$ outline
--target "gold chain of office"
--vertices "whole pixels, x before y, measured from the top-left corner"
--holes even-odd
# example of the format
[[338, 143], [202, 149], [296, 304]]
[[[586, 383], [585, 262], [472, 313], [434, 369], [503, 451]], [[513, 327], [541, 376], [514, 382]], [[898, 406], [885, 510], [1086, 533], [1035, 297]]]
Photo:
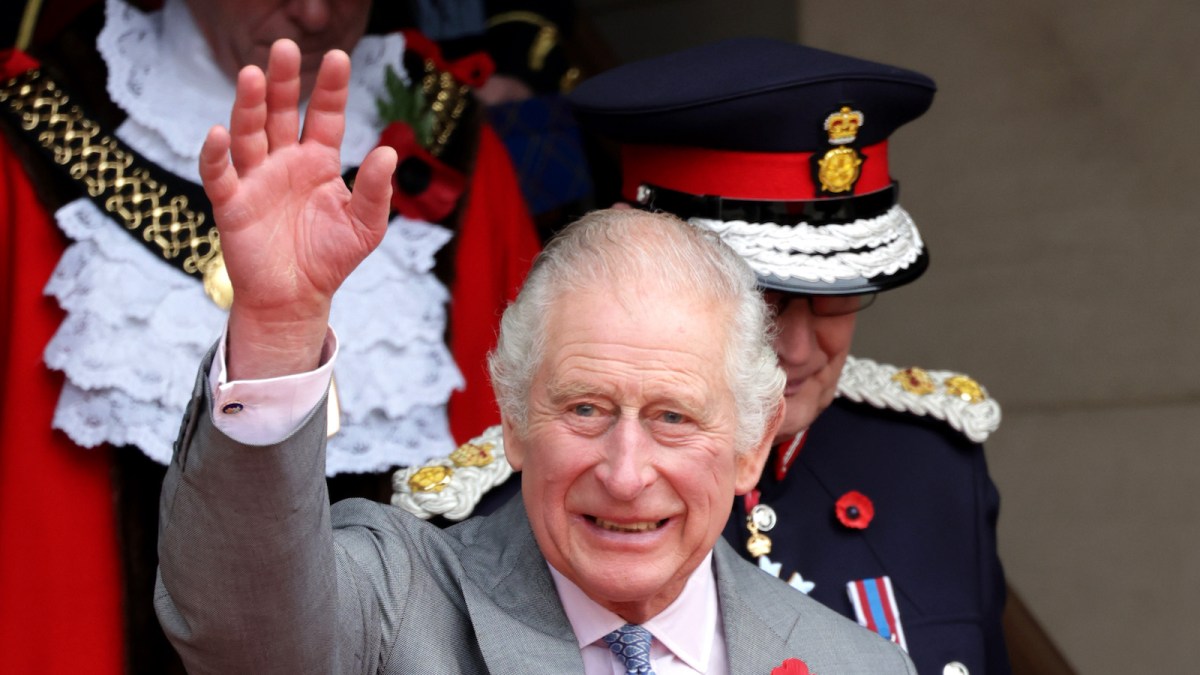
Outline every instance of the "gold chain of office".
[[188, 196], [168, 194], [167, 185], [152, 177], [147, 168], [135, 166], [135, 155], [121, 146], [113, 136], [103, 133], [98, 123], [86, 117], [80, 107], [72, 103], [69, 96], [37, 68], [4, 82], [0, 89], [0, 105], [6, 105], [16, 117], [23, 131], [33, 135], [55, 163], [64, 168], [71, 178], [81, 183], [90, 197], [130, 231], [157, 250], [169, 263], [188, 274], [203, 279], [206, 293], [220, 306], [227, 308], [232, 296], [225, 271], [218, 233], [204, 213], [190, 207]]

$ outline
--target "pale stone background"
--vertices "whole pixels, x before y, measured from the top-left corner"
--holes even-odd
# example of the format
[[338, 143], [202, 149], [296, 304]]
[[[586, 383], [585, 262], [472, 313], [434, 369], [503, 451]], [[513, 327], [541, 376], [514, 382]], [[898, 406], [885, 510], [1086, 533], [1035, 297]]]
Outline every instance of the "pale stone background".
[[932, 252], [932, 268], [917, 284], [888, 295], [861, 317], [855, 353], [897, 364], [963, 370], [978, 378], [1004, 406], [1004, 422], [986, 450], [1003, 498], [1000, 551], [1011, 580], [1080, 673], [1195, 672], [1200, 662], [1200, 359], [1195, 352], [1200, 326], [1196, 257], [1200, 254], [1200, 3], [1178, 0], [973, 3], [929, 0], [838, 3], [795, 0], [581, 1], [617, 54], [628, 60], [736, 34], [778, 37], [912, 68], [933, 76], [940, 89], [930, 112], [892, 137], [893, 175], [903, 183], [902, 201], [916, 219]]

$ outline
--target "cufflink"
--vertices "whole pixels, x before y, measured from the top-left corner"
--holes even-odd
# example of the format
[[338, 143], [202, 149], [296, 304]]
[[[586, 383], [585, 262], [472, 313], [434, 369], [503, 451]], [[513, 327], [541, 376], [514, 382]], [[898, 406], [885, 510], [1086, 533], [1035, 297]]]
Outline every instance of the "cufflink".
[[222, 414], [234, 415], [239, 413], [244, 409], [244, 405], [240, 402], [235, 401], [224, 404], [221, 409]]

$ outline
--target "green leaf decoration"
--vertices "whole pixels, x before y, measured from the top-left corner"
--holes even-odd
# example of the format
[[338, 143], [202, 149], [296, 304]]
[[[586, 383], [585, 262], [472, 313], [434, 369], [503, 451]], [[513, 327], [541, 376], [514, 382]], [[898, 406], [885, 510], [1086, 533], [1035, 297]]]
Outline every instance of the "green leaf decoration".
[[381, 120], [386, 123], [401, 122], [408, 124], [413, 130], [417, 140], [423, 147], [428, 148], [433, 140], [433, 115], [426, 105], [425, 96], [420, 86], [414, 82], [411, 86], [407, 85], [391, 65], [387, 65], [385, 73], [385, 96], [376, 99], [377, 112]]

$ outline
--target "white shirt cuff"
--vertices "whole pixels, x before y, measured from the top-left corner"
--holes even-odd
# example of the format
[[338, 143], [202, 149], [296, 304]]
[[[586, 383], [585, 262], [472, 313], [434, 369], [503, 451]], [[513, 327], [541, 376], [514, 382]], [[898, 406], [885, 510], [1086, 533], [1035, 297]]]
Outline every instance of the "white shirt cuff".
[[246, 445], [271, 445], [282, 441], [295, 432], [325, 395], [331, 382], [338, 346], [336, 334], [330, 326], [323, 343], [319, 367], [312, 371], [267, 379], [228, 382], [225, 359], [226, 347], [226, 332], [222, 334], [209, 374], [209, 384], [213, 402], [212, 417], [215, 427], [233, 440]]

